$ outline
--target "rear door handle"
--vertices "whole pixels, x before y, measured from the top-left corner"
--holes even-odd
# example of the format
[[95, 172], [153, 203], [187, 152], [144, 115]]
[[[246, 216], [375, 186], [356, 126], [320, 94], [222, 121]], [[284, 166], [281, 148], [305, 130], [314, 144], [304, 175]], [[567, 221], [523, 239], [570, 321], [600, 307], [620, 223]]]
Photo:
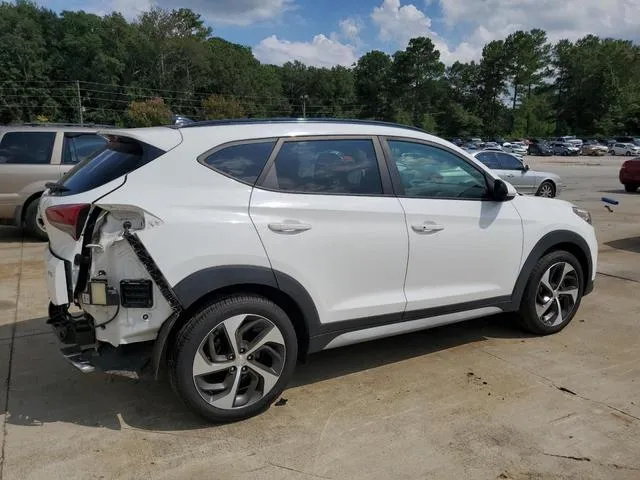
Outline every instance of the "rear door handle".
[[433, 233], [441, 231], [445, 229], [443, 225], [432, 223], [425, 222], [421, 224], [413, 224], [412, 227], [413, 230], [418, 233]]
[[281, 223], [272, 223], [268, 224], [268, 228], [272, 231], [278, 233], [283, 233], [287, 234], [298, 233], [306, 231], [311, 229], [311, 225], [302, 223], [292, 222], [285, 222]]

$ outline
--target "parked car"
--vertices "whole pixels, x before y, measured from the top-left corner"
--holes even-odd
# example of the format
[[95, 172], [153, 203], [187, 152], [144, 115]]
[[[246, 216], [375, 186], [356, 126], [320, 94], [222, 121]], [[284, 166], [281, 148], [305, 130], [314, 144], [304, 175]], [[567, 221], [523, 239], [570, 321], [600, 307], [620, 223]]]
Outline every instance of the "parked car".
[[615, 143], [610, 147], [609, 154], [612, 155], [624, 155], [629, 156], [636, 155], [640, 155], [640, 147], [637, 146], [631, 143]]
[[640, 186], [640, 157], [638, 157], [624, 162], [620, 169], [619, 176], [620, 182], [624, 185], [626, 192], [636, 192]]
[[473, 152], [474, 157], [490, 168], [501, 178], [512, 184], [520, 193], [552, 198], [558, 195], [564, 185], [558, 175], [551, 173], [531, 170], [522, 160], [512, 154], [502, 152], [486, 151]]
[[[153, 373], [164, 367], [177, 394], [191, 410], [214, 422], [241, 420], [266, 410], [291, 380], [297, 359], [319, 351], [501, 312], [515, 312], [525, 328], [540, 335], [559, 332], [573, 319], [582, 297], [592, 291], [596, 269], [598, 245], [588, 212], [564, 201], [523, 196], [480, 162], [452, 144], [416, 129], [369, 121], [329, 120], [247, 120], [196, 123], [179, 128], [162, 127], [112, 131], [107, 149], [88, 164], [78, 166], [43, 195], [40, 206], [51, 241], [45, 259], [51, 324], [66, 347], [62, 353], [84, 373], [97, 368], [131, 372], [150, 362]], [[70, 303], [77, 303], [82, 313], [68, 314]]]
[[554, 155], [560, 155], [565, 156], [574, 155], [578, 155], [580, 151], [580, 148], [571, 143], [567, 142], [554, 142], [552, 144]]
[[594, 140], [587, 140], [583, 145], [580, 153], [583, 155], [593, 156], [597, 156], [606, 155], [608, 152], [608, 147]]
[[552, 146], [546, 142], [539, 141], [532, 143], [529, 147], [529, 154], [531, 155], [546, 156], [550, 156], [554, 154], [554, 150]]
[[494, 150], [501, 151], [504, 149], [496, 142], [486, 142], [486, 143], [483, 148], [486, 150]]
[[528, 149], [525, 145], [520, 142], [509, 142], [502, 145], [502, 150], [506, 152], [515, 154], [523, 156], [528, 154]]
[[42, 222], [37, 215], [38, 200], [44, 190], [47, 182], [55, 182], [66, 172], [79, 162], [105, 147], [106, 140], [96, 134], [97, 128], [71, 125], [44, 124], [38, 125], [25, 124], [25, 125], [0, 126], [0, 222], [26, 228], [29, 234], [41, 240], [46, 240], [47, 235]]

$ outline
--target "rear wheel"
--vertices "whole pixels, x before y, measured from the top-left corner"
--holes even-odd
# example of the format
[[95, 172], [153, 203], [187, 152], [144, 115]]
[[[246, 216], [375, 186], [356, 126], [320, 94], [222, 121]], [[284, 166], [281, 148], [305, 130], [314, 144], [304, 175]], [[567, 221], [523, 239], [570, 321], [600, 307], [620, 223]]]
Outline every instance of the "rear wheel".
[[614, 150], [610, 150], [609, 153], [609, 155], [613, 156], [617, 155], [616, 154]]
[[625, 184], [624, 186], [626, 191], [632, 193], [637, 191], [639, 187], [639, 185], [635, 184]]
[[549, 198], [554, 198], [556, 193], [555, 185], [550, 181], [547, 180], [542, 183], [536, 193], [536, 196], [544, 197]]
[[292, 324], [284, 311], [272, 302], [260, 296], [248, 295], [235, 295], [212, 303], [193, 316], [179, 333], [169, 357], [169, 373], [172, 386], [180, 398], [196, 413], [212, 422], [227, 422], [245, 419], [265, 411], [284, 389], [294, 370], [297, 358], [297, 339]]
[[39, 198], [36, 198], [29, 203], [26, 209], [24, 219], [24, 224], [27, 231], [30, 235], [42, 241], [48, 241], [48, 236], [43, 221], [38, 215], [38, 210]]
[[554, 251], [541, 258], [533, 270], [524, 293], [519, 313], [521, 324], [526, 330], [536, 334], [546, 335], [558, 332], [568, 325], [573, 318], [580, 304], [584, 288], [583, 272], [579, 262], [571, 253], [563, 251]]

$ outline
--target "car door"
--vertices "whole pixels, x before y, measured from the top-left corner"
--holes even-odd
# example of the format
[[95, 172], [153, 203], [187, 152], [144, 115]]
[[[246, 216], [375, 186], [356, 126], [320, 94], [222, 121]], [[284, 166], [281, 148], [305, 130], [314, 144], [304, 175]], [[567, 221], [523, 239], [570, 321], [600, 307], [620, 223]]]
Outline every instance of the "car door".
[[521, 259], [523, 234], [521, 219], [512, 201], [498, 202], [489, 199], [487, 179], [481, 168], [459, 153], [437, 144], [396, 137], [384, 139], [384, 145], [394, 187], [405, 211], [409, 238], [409, 259], [405, 284], [407, 303], [405, 318], [423, 318], [429, 316], [440, 307], [450, 307], [447, 311], [474, 310], [506, 301], [511, 294], [517, 277]]
[[510, 154], [504, 153], [495, 153], [500, 166], [500, 177], [512, 184], [520, 193], [529, 194], [534, 192], [537, 186], [535, 173], [526, 170], [523, 163], [516, 157]]
[[281, 139], [251, 195], [250, 213], [277, 278], [290, 277], [300, 284], [310, 295], [318, 311], [320, 322], [326, 324], [389, 314], [402, 315], [406, 302], [403, 289], [408, 255], [408, 235], [402, 207], [392, 191], [388, 171], [384, 165], [378, 140], [374, 137], [331, 136], [327, 137], [304, 137]]

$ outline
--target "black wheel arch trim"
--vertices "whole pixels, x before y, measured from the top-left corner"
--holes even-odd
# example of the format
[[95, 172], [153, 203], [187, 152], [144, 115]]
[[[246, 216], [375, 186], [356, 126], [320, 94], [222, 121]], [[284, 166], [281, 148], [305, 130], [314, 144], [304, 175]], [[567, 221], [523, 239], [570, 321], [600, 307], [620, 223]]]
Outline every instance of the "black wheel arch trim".
[[586, 260], [585, 265], [582, 265], [584, 278], [583, 295], [590, 293], [590, 285], [592, 282], [592, 275], [593, 269], [591, 251], [586, 241], [581, 236], [574, 232], [567, 230], [558, 230], [549, 233], [544, 236], [538, 241], [529, 254], [521, 269], [511, 297], [512, 309], [514, 311], [519, 309], [525, 289], [531, 273], [537, 263], [544, 253], [552, 249], [556, 246], [569, 244], [574, 246], [580, 250]]

